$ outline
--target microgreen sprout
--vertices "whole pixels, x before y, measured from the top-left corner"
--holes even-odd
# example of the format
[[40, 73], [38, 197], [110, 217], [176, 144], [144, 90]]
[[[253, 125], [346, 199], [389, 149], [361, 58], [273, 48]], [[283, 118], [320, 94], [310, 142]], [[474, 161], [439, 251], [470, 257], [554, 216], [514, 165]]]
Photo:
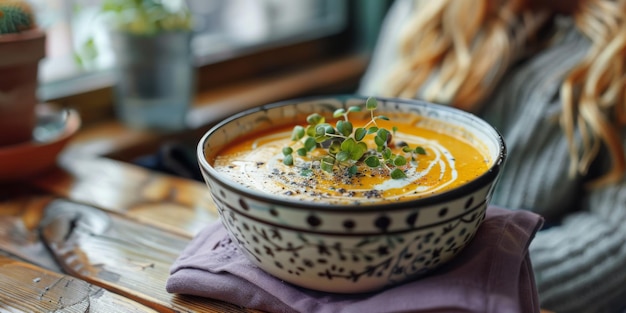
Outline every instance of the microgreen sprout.
[[[394, 145], [401, 148], [402, 154], [396, 154], [392, 152], [392, 139], [398, 129], [394, 126], [391, 131], [378, 126], [377, 120], [389, 120], [387, 116], [374, 114], [378, 104], [375, 98], [369, 97], [365, 103], [365, 109], [370, 112], [370, 121], [361, 127], [354, 127], [349, 118], [349, 114], [363, 111], [361, 106], [351, 106], [346, 109], [341, 108], [334, 111], [333, 118], [338, 119], [333, 126], [321, 115], [317, 113], [310, 114], [307, 118], [307, 126], [294, 126], [291, 139], [299, 145], [295, 151], [298, 156], [305, 157], [318, 148], [326, 149], [326, 153], [318, 159], [321, 169], [332, 174], [335, 167], [346, 169], [350, 175], [356, 174], [358, 169], [357, 162], [362, 162], [372, 169], [381, 167], [387, 169], [393, 179], [399, 179], [407, 177], [403, 169], [410, 163], [417, 164], [416, 156], [426, 154], [425, 150], [419, 146], [414, 148], [403, 142], [398, 142]], [[284, 164], [289, 166], [294, 165], [293, 148], [289, 146], [282, 149]], [[371, 135], [376, 147], [371, 149], [364, 140]]]

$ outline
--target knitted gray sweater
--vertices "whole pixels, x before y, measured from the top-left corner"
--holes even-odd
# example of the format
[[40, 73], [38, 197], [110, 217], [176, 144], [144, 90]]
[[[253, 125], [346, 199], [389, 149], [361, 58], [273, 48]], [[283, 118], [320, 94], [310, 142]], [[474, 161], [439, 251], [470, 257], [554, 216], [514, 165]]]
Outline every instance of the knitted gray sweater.
[[[582, 177], [568, 178], [569, 155], [566, 139], [556, 119], [561, 109], [558, 94], [564, 75], [582, 58], [590, 44], [572, 28], [566, 37], [507, 73], [493, 94], [485, 101], [482, 116], [503, 134], [508, 150], [508, 159], [491, 203], [512, 209], [530, 210], [545, 216], [550, 223], [555, 220], [555, 225], [539, 232], [529, 247], [542, 308], [563, 312], [615, 312], [626, 306], [626, 226], [623, 222], [626, 215], [626, 180], [617, 185], [587, 192], [582, 190]], [[385, 20], [372, 61], [358, 91], [362, 95], [377, 95], [384, 84], [382, 80], [397, 58], [398, 29], [408, 20], [410, 1], [397, 0]]]

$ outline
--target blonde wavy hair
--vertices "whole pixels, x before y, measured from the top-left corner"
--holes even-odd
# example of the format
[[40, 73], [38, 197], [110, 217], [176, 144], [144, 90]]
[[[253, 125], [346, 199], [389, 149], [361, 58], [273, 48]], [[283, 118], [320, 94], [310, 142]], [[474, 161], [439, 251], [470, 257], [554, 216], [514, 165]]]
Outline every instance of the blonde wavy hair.
[[[532, 6], [529, 0], [414, 0], [414, 13], [401, 36], [399, 50], [400, 58], [390, 73], [383, 93], [387, 96], [412, 98], [417, 97], [432, 102], [449, 104], [468, 111], [478, 111], [481, 103], [497, 86], [503, 75], [519, 60], [537, 51], [545, 41], [540, 37], [550, 25], [555, 13], [546, 6]], [[578, 30], [589, 38], [591, 45], [584, 58], [568, 74], [561, 85], [560, 96], [563, 106], [560, 121], [568, 142], [571, 162], [570, 174], [586, 174], [604, 144], [612, 161], [611, 168], [588, 184], [593, 187], [618, 181], [623, 177], [626, 167], [624, 148], [621, 143], [620, 128], [626, 124], [626, 0], [580, 0], [570, 13]]]
[[[591, 45], [584, 59], [571, 71], [562, 84], [560, 96], [563, 104], [561, 122], [568, 139], [571, 160], [570, 173], [578, 172], [585, 175], [604, 144], [612, 160], [612, 167], [602, 176], [590, 183], [592, 187], [615, 182], [622, 178], [626, 169], [624, 151], [619, 130], [626, 124], [626, 65], [626, 0], [611, 1], [607, 0], [582, 0], [573, 15], [577, 28], [591, 40]], [[580, 133], [581, 141], [575, 140], [575, 131]]]

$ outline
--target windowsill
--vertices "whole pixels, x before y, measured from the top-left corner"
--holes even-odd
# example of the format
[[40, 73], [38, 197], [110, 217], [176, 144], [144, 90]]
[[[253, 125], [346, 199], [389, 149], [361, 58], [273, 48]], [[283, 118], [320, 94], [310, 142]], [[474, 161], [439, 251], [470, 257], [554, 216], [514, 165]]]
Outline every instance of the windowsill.
[[[95, 90], [110, 88], [114, 83], [113, 60], [111, 55], [99, 66], [91, 65], [91, 69], [82, 68], [68, 51], [65, 55], [44, 59], [40, 68], [40, 87], [38, 91], [39, 98], [44, 100], [64, 98]], [[218, 46], [227, 39], [221, 38], [217, 40], [202, 40], [202, 35], [198, 41], [202, 43], [196, 46], [207, 46], [194, 48], [193, 64], [199, 68], [268, 51], [282, 47], [312, 42], [339, 33], [340, 25], [334, 25], [324, 28], [322, 24], [315, 27], [315, 32], [309, 31], [297, 36], [275, 35], [275, 38], [265, 38], [259, 42], [242, 44], [229, 43], [224, 47]]]
[[187, 130], [175, 133], [160, 133], [131, 129], [113, 118], [91, 123], [86, 123], [63, 153], [108, 157], [120, 160], [128, 161], [145, 154], [153, 152], [165, 141], [178, 141], [194, 145], [211, 126], [236, 112], [257, 106], [282, 100], [318, 94], [344, 93], [353, 91], [366, 68], [368, 60], [366, 55], [357, 53], [328, 60], [313, 66], [305, 67], [276, 75], [252, 78], [201, 91], [197, 95], [189, 115], [189, 126]]

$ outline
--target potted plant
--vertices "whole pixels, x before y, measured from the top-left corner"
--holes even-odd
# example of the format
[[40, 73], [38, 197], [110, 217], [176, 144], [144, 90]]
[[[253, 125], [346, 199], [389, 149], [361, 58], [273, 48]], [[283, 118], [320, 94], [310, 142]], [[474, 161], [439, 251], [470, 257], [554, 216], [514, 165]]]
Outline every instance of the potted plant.
[[183, 0], [168, 1], [158, 0], [107, 0], [101, 5], [106, 23], [111, 26], [110, 38], [115, 58], [116, 85], [114, 89], [116, 110], [120, 119], [132, 127], [143, 129], [170, 130], [179, 130], [185, 127], [186, 115], [193, 96], [195, 77], [190, 46], [192, 29], [191, 16]]
[[0, 0], [0, 147], [30, 141], [36, 121], [35, 108], [38, 102], [36, 94], [38, 83], [38, 68], [39, 62], [45, 55], [45, 31], [37, 27], [31, 6], [24, 0]]

